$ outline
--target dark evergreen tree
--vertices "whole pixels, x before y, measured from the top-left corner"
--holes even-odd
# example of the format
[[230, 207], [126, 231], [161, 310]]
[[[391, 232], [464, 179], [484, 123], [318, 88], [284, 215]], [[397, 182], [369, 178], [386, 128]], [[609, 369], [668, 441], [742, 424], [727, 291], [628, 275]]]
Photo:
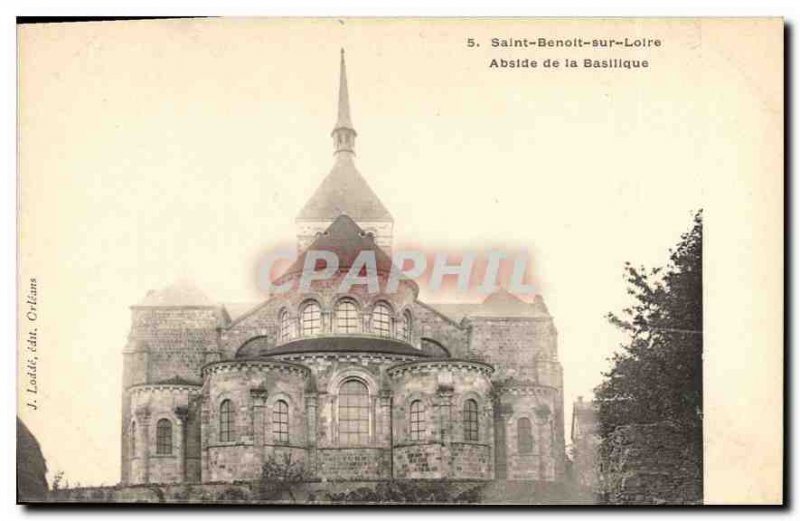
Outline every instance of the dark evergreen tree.
[[696, 212], [691, 230], [683, 235], [677, 247], [670, 252], [669, 262], [665, 267], [652, 269], [636, 268], [627, 262], [624, 269], [629, 294], [634, 297], [634, 303], [619, 314], [609, 314], [608, 318], [615, 325], [629, 333], [628, 339], [612, 360], [613, 365], [595, 391], [598, 408], [599, 432], [602, 440], [601, 451], [607, 457], [609, 448], [603, 446], [615, 428], [625, 425], [670, 422], [679, 434], [691, 461], [686, 462], [699, 486], [702, 473], [702, 424], [703, 416], [702, 375], [703, 327], [702, 290], [702, 212]]

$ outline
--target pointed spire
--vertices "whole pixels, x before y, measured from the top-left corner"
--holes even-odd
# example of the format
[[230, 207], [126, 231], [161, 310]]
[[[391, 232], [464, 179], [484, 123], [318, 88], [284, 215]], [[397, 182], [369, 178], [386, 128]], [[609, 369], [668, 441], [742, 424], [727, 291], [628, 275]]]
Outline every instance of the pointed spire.
[[350, 109], [345, 60], [344, 49], [341, 49], [340, 72], [340, 79], [338, 103], [338, 113], [336, 125], [331, 134], [334, 140], [335, 153], [344, 152], [354, 153], [354, 142], [357, 134], [353, 126], [350, 115]]
[[340, 74], [339, 96], [338, 103], [338, 117], [336, 127], [336, 129], [343, 128], [347, 128], [353, 130], [353, 127], [350, 116], [349, 95], [347, 81], [344, 48], [341, 49]]

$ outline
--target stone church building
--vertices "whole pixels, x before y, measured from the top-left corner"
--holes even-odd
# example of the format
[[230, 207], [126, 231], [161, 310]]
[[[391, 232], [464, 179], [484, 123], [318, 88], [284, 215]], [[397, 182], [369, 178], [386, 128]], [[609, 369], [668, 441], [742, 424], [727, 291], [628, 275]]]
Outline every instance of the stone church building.
[[355, 167], [355, 131], [350, 115], [345, 63], [342, 54], [337, 121], [332, 133], [335, 152], [333, 168], [297, 216], [298, 260], [273, 283], [297, 282], [307, 249], [334, 251], [340, 258], [340, 271], [332, 280], [315, 281], [306, 293], [297, 289], [274, 295], [243, 313], [214, 302], [190, 285], [180, 284], [152, 292], [133, 308], [130, 335], [125, 349], [122, 397], [121, 476], [122, 484], [227, 482], [259, 479], [265, 460], [286, 454], [303, 465], [310, 479], [354, 481], [406, 479], [563, 481], [565, 460], [562, 378], [554, 322], [540, 296], [528, 303], [501, 289], [478, 304], [430, 304], [419, 301], [417, 283], [403, 278], [396, 292], [371, 294], [360, 284], [344, 295], [336, 289], [359, 251], [375, 251], [382, 291], [391, 265], [393, 218]]

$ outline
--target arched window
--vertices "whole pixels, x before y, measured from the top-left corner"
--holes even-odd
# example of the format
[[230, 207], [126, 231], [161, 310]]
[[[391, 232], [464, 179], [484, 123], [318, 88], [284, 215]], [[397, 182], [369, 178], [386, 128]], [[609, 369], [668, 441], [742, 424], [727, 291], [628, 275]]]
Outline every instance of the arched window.
[[424, 417], [425, 411], [423, 402], [420, 400], [414, 400], [410, 406], [410, 435], [411, 439], [417, 441], [423, 438], [425, 427], [425, 421]]
[[279, 337], [281, 342], [285, 342], [289, 340], [293, 337], [293, 326], [292, 319], [288, 311], [284, 309], [280, 312], [279, 323], [280, 330]]
[[479, 437], [478, 434], [478, 406], [476, 401], [472, 399], [469, 399], [464, 402], [463, 409], [463, 419], [464, 437], [465, 441], [478, 441]]
[[219, 438], [221, 442], [231, 442], [234, 438], [234, 413], [231, 401], [226, 399], [220, 404], [220, 415], [219, 420], [220, 424], [219, 433]]
[[137, 436], [136, 427], [136, 423], [132, 422], [130, 430], [130, 457], [136, 457], [136, 434]]
[[167, 419], [161, 419], [157, 422], [156, 429], [156, 454], [163, 455], [168, 455], [172, 453], [172, 423]]
[[391, 336], [392, 331], [391, 324], [391, 318], [392, 312], [388, 305], [384, 303], [377, 303], [373, 309], [372, 316], [372, 328], [373, 332], [381, 336], [385, 336], [386, 337]]
[[401, 319], [400, 326], [398, 333], [399, 338], [404, 341], [410, 343], [412, 339], [412, 319], [411, 314], [407, 309], [403, 314]]
[[320, 334], [321, 330], [321, 310], [319, 304], [313, 301], [309, 301], [302, 307], [301, 316], [301, 334], [304, 336], [314, 336]]
[[521, 454], [530, 454], [533, 450], [533, 442], [531, 421], [527, 418], [519, 418], [517, 422], [517, 451]]
[[274, 442], [287, 444], [289, 441], [289, 408], [287, 402], [283, 400], [279, 400], [274, 403], [272, 414], [273, 438]]
[[359, 318], [358, 307], [354, 301], [347, 299], [338, 302], [335, 309], [335, 316], [336, 332], [342, 334], [356, 333], [359, 329]]
[[348, 380], [342, 384], [339, 391], [338, 414], [339, 440], [341, 445], [354, 446], [365, 445], [369, 443], [369, 393], [365, 384], [357, 380]]

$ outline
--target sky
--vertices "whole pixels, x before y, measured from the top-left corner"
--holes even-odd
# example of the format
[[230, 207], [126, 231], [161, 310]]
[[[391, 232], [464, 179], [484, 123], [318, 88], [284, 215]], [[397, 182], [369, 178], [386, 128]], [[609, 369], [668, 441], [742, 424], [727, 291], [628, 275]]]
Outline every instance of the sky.
[[[395, 244], [445, 252], [500, 247], [530, 251], [533, 280], [555, 320], [564, 379], [565, 417], [577, 396], [589, 397], [623, 337], [604, 317], [630, 304], [623, 277], [624, 262], [659, 267], [691, 223], [693, 214], [726, 189], [749, 212], [752, 174], [775, 163], [763, 150], [775, 137], [775, 116], [780, 113], [780, 86], [760, 80], [777, 59], [755, 30], [738, 34], [749, 43], [738, 53], [726, 52], [726, 30], [712, 23], [596, 21], [263, 20], [229, 19], [44, 25], [20, 28], [20, 292], [32, 276], [38, 280], [40, 319], [40, 410], [22, 414], [42, 445], [51, 475], [62, 469], [72, 484], [113, 484], [119, 480], [121, 356], [130, 325], [130, 307], [152, 290], [188, 278], [217, 302], [259, 301], [254, 269], [264, 251], [294, 243], [294, 217], [333, 164], [330, 132], [335, 121], [340, 47], [346, 49], [352, 119], [358, 132], [356, 166], [395, 218]], [[664, 45], [654, 50], [492, 49], [491, 37], [661, 37]], [[648, 58], [649, 69], [490, 69], [491, 58], [617, 57]], [[467, 48], [467, 38], [475, 38], [482, 46]], [[20, 334], [30, 326], [20, 317]]]

